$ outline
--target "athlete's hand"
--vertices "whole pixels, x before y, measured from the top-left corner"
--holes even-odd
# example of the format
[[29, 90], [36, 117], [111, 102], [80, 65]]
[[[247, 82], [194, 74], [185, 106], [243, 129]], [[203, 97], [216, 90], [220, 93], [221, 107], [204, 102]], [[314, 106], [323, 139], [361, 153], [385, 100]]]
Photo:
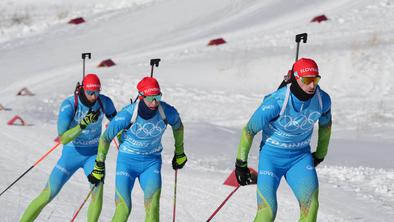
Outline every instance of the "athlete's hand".
[[236, 168], [235, 170], [236, 178], [238, 182], [241, 186], [247, 185], [253, 183], [253, 181], [252, 176], [248, 167], [247, 168], [247, 163], [248, 162], [237, 159], [236, 161], [235, 168]]
[[314, 163], [314, 167], [318, 166], [324, 159], [325, 158], [321, 159], [317, 158], [316, 156], [316, 152], [313, 152], [312, 155]]
[[88, 179], [90, 183], [96, 185], [100, 183], [100, 182], [104, 180], [105, 174], [105, 163], [100, 161], [95, 161], [95, 165], [93, 170], [92, 171], [88, 176]]
[[187, 157], [186, 157], [185, 153], [180, 153], [182, 154], [174, 154], [174, 156], [172, 160], [172, 166], [174, 170], [181, 169], [185, 165], [187, 161]]
[[81, 129], [85, 129], [88, 125], [97, 121], [100, 115], [100, 111], [99, 109], [95, 111], [92, 111], [90, 108], [89, 111], [86, 115], [81, 121], [79, 125], [80, 125]]

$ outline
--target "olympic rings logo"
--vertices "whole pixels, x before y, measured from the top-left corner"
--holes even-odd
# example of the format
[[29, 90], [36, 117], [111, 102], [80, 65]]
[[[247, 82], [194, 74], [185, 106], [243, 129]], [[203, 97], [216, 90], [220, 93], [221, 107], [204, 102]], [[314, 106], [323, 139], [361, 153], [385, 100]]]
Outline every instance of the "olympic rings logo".
[[165, 122], [161, 120], [155, 124], [150, 122], [141, 124], [142, 123], [135, 123], [131, 130], [134, 135], [138, 138], [140, 139], [144, 139], [152, 137], [156, 137], [162, 134], [166, 128], [166, 125], [163, 123]]
[[285, 130], [290, 131], [295, 131], [300, 129], [303, 130], [308, 130], [312, 129], [315, 122], [317, 121], [321, 114], [318, 112], [312, 112], [307, 116], [303, 114], [298, 116], [294, 117], [287, 115], [282, 116], [279, 120], [279, 125], [283, 127]]

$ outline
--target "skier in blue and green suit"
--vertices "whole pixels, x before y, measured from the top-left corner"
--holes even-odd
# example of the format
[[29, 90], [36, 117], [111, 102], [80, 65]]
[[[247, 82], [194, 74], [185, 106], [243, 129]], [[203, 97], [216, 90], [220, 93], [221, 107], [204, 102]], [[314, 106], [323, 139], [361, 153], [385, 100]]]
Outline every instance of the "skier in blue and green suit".
[[[100, 94], [101, 84], [99, 79], [96, 74], [87, 74], [83, 80], [82, 87], [77, 88], [75, 95], [65, 99], [60, 108], [57, 125], [60, 142], [64, 145], [61, 156], [51, 173], [48, 181], [45, 187], [38, 197], [33, 200], [27, 208], [19, 221], [26, 222], [34, 221], [38, 216], [42, 210], [59, 192], [63, 186], [78, 169], [82, 168], [87, 176], [91, 172], [94, 166], [98, 148], [99, 139], [101, 134], [103, 117], [105, 116], [110, 120], [117, 114], [116, 110], [112, 101], [109, 97]], [[87, 222], [97, 222], [101, 213], [103, 194], [103, 183], [99, 183], [93, 190], [91, 200], [88, 210]]]
[[187, 158], [184, 152], [184, 146], [183, 142], [184, 132], [182, 123], [179, 115], [176, 109], [161, 100], [161, 93], [159, 84], [155, 78], [151, 77], [145, 77], [138, 83], [137, 88], [139, 93], [139, 97], [137, 101], [124, 107], [110, 123], [100, 139], [99, 149], [94, 169], [89, 176], [91, 183], [98, 183], [104, 179], [105, 169], [105, 160], [110, 142], [115, 136], [119, 136], [121, 142], [117, 159], [116, 175], [115, 188], [116, 186], [115, 197], [116, 210], [112, 220], [114, 222], [126, 222], [132, 209], [131, 193], [136, 179], [138, 178], [141, 187], [144, 193], [144, 202], [146, 214], [145, 222], [159, 222], [159, 211], [161, 188], [162, 184], [161, 175], [161, 170], [162, 160], [161, 153], [163, 148], [161, 142], [162, 136], [168, 124], [171, 125], [175, 141], [175, 150], [172, 165], [174, 170], [180, 169], [185, 165]]
[[[254, 137], [258, 132], [262, 131], [262, 139], [260, 146], [257, 186], [257, 212], [254, 222], [270, 222], [275, 220], [277, 209], [277, 198], [276, 194], [281, 178], [284, 177], [298, 200], [300, 208], [300, 216], [299, 221], [306, 222], [313, 222], [317, 220], [318, 205], [318, 179], [315, 167], [324, 160], [327, 153], [331, 132], [332, 121], [331, 116], [331, 101], [329, 95], [318, 86], [320, 78], [317, 64], [311, 59], [302, 58], [295, 62], [292, 70], [293, 76], [290, 84], [266, 96], [243, 129], [236, 160], [236, 176], [240, 185], [247, 185], [253, 181], [247, 165], [248, 156]], [[316, 151], [312, 153], [310, 145], [314, 124], [318, 121], [318, 139]]]

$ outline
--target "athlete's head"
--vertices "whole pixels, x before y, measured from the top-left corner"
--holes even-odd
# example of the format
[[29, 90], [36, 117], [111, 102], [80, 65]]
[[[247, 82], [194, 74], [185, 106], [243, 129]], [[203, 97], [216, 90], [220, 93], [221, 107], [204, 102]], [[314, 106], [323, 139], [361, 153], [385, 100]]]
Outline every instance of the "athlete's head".
[[320, 78], [318, 67], [315, 61], [311, 59], [307, 58], [301, 58], [294, 63], [293, 67], [293, 71], [294, 79], [298, 85], [305, 93], [312, 95], [314, 94], [319, 81], [321, 77]]
[[139, 99], [144, 101], [144, 103], [150, 108], [148, 109], [154, 110], [158, 108], [161, 98], [161, 92], [160, 87], [158, 82], [155, 78], [151, 77], [145, 77], [137, 84], [137, 88], [139, 95]]
[[100, 80], [96, 74], [92, 74], [92, 73], [86, 75], [82, 82], [84, 94], [86, 98], [90, 103], [94, 103], [98, 99], [101, 88], [101, 85]]

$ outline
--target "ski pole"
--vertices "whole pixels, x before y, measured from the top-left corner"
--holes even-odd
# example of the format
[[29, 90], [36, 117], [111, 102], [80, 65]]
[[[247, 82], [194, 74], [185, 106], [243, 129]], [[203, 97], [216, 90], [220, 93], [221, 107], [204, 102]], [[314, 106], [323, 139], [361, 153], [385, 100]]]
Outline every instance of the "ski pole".
[[307, 41], [307, 33], [300, 33], [302, 34], [297, 34], [295, 38], [295, 40], [297, 44], [296, 54], [295, 61], [299, 60], [298, 59], [299, 52], [299, 48], [301, 40], [304, 42], [302, 43], [306, 43]]
[[173, 222], [175, 222], [176, 212], [176, 198], [177, 182], [177, 178], [178, 170], [179, 169], [175, 170], [175, 177], [174, 188], [174, 192], [173, 207]]
[[73, 217], [70, 222], [74, 222], [74, 221], [78, 215], [80, 211], [83, 207], [84, 205], [91, 195], [95, 187], [96, 186], [92, 186], [92, 187], [89, 192], [87, 196], [86, 196], [84, 200], [78, 209], [74, 214]]
[[86, 58], [91, 59], [91, 53], [82, 53], [83, 65], [83, 78], [82, 81], [85, 77], [85, 60]]
[[45, 154], [41, 157], [27, 170], [13, 182], [3, 191], [0, 194], [0, 196], [4, 193], [10, 188], [24, 176], [32, 169], [37, 165], [50, 153], [57, 148], [60, 144], [60, 142], [59, 142], [54, 146]]
[[214, 212], [208, 219], [206, 222], [212, 221], [211, 220], [220, 210], [232, 195], [239, 189], [240, 185], [238, 185], [226, 198]]
[[[111, 141], [113, 141], [117, 149], [118, 150], [119, 150], [119, 146], [120, 144], [119, 145], [115, 138]], [[107, 125], [106, 123], [105, 128], [108, 128], [108, 124]]]
[[114, 138], [113, 140], [117, 149], [118, 150], [119, 150], [119, 146], [116, 140]]
[[[307, 41], [307, 33], [300, 33], [302, 34], [298, 34], [295, 36], [295, 40], [297, 44], [296, 52], [295, 61], [297, 61], [299, 56], [299, 51], [301, 39], [305, 44]], [[283, 80], [278, 88], [279, 89], [287, 85], [291, 80], [293, 73], [293, 67], [291, 71], [290, 69], [286, 76], [284, 76], [284, 80]]]
[[151, 59], [150, 61], [151, 69], [151, 73], [150, 77], [153, 77], [153, 72], [154, 66], [158, 67], [159, 66], [159, 62], [162, 60], [159, 58], [155, 59]]

